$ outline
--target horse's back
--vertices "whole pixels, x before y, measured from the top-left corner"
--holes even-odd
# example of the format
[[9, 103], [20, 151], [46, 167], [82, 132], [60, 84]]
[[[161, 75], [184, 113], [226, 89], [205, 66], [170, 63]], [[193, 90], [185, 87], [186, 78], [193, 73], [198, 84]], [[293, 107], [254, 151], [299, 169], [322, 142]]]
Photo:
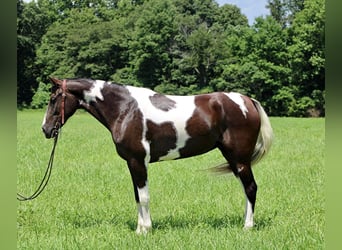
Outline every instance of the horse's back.
[[259, 115], [257, 110], [251, 98], [236, 92], [213, 92], [215, 93], [205, 94], [195, 96], [195, 102], [196, 108], [202, 110], [206, 114], [212, 116], [213, 121], [219, 122], [223, 122], [231, 126], [238, 125], [236, 126], [241, 126], [248, 123], [259, 123]]

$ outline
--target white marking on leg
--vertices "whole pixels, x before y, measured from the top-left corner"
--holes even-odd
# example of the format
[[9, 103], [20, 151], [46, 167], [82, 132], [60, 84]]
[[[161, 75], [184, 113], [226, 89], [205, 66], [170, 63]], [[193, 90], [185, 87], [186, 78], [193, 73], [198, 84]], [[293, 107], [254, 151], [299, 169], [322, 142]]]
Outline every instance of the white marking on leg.
[[146, 124], [147, 119], [152, 121], [157, 124], [160, 124], [166, 122], [170, 122], [174, 124], [177, 139], [176, 144], [176, 148], [169, 151], [166, 155], [162, 156], [159, 160], [170, 160], [180, 157], [179, 150], [185, 146], [186, 142], [190, 137], [186, 130], [186, 123], [191, 117], [196, 107], [194, 102], [195, 96], [174, 96], [166, 95], [166, 97], [174, 101], [175, 101], [175, 107], [167, 111], [162, 110], [155, 107], [151, 102], [149, 97], [157, 93], [149, 89], [130, 86], [126, 86], [132, 97], [136, 99], [139, 108], [143, 115], [143, 126], [144, 126], [142, 139], [142, 143], [145, 149], [149, 150], [149, 144], [146, 140], [145, 137], [147, 129]]
[[233, 92], [229, 92], [231, 93], [225, 93], [230, 99], [238, 105], [243, 114], [246, 119], [247, 117], [248, 110], [247, 107], [245, 105], [244, 101], [241, 95], [241, 94]]
[[149, 196], [148, 185], [146, 181], [146, 185], [142, 188], [137, 188], [139, 197], [139, 203], [137, 204], [138, 214], [138, 223], [136, 231], [136, 233], [141, 234], [146, 234], [152, 227], [152, 222], [150, 217], [149, 206]]
[[245, 215], [245, 219], [244, 228], [247, 229], [252, 228], [254, 226], [253, 217], [253, 213], [252, 204], [248, 199], [246, 195], [246, 202]]
[[92, 101], [96, 102], [96, 98], [100, 99], [102, 102], [104, 99], [101, 90], [103, 89], [105, 81], [100, 80], [96, 80], [93, 84], [93, 85], [88, 91], [84, 91], [84, 97], [85, 101], [89, 104]]
[[245, 189], [243, 184], [241, 180], [239, 179], [243, 189], [245, 195], [246, 203], [245, 207], [245, 211], [244, 218], [245, 216], [244, 228], [247, 229], [252, 228], [254, 225], [253, 217], [254, 217], [252, 206], [252, 204], [249, 200], [245, 192]]

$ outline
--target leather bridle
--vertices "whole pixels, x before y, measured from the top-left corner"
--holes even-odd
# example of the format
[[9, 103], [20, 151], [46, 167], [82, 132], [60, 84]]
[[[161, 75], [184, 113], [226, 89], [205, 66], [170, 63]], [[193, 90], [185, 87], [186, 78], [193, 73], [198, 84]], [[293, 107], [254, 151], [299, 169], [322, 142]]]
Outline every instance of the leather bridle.
[[57, 120], [55, 125], [54, 128], [53, 132], [54, 136], [57, 136], [65, 122], [65, 109], [66, 91], [67, 87], [66, 86], [66, 80], [63, 80], [62, 83], [61, 87], [62, 91], [62, 98], [61, 102], [60, 111], [61, 120], [59, 121]]
[[64, 79], [62, 83], [62, 95], [61, 110], [61, 124], [64, 125], [65, 121], [65, 107], [66, 91], [66, 80]]

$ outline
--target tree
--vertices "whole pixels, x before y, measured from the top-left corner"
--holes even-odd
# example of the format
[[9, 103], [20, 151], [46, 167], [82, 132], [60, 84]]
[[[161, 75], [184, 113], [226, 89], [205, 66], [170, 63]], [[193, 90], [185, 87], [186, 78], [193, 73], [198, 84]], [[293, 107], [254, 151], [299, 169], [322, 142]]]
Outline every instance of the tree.
[[37, 89], [39, 81], [44, 78], [42, 75], [46, 76], [47, 75], [41, 72], [45, 70], [42, 66], [42, 64], [37, 64], [37, 51], [41, 44], [42, 38], [46, 33], [49, 27], [58, 20], [62, 20], [68, 17], [70, 10], [75, 9], [91, 8], [95, 10], [94, 13], [99, 16], [104, 15], [104, 10], [109, 8], [117, 2], [116, 0], [99, 0], [95, 1], [85, 0], [80, 0], [76, 1], [72, 0], [44, 0], [32, 1], [28, 3], [23, 2], [23, 0], [17, 0], [17, 42], [17, 80], [17, 106], [27, 106], [31, 103], [33, 96]]
[[21, 0], [17, 0], [17, 5], [17, 80], [18, 78], [17, 87], [17, 106], [26, 106], [31, 103], [34, 92], [38, 85], [36, 81], [36, 78], [39, 71], [35, 64], [36, 56], [36, 49], [39, 45], [41, 39], [49, 25], [49, 19], [46, 18], [46, 13], [41, 10], [35, 2], [25, 3]]
[[49, 76], [64, 77], [88, 77], [147, 87], [164, 93], [181, 95], [203, 93], [214, 91], [237, 91], [251, 96], [261, 101], [269, 115], [293, 116], [324, 115], [324, 64], [325, 60], [324, 49], [324, 0], [268, 0], [268, 6], [271, 10], [271, 16], [257, 18], [253, 25], [249, 26], [246, 18], [236, 6], [227, 4], [220, 7], [214, 0], [141, 0], [137, 1], [123, 0], [39, 0], [29, 3], [18, 0], [18, 105], [31, 103], [32, 107], [39, 108], [47, 101], [49, 86], [45, 84]]
[[[105, 21], [106, 17], [96, 15], [98, 10], [91, 8], [84, 8], [80, 10], [74, 9], [69, 11], [69, 17], [60, 20], [51, 25], [46, 34], [43, 36], [41, 45], [37, 51], [37, 66], [42, 69], [37, 79], [39, 83], [39, 91], [44, 91], [48, 90], [44, 86], [49, 76], [53, 76], [62, 78], [75, 77], [84, 77], [109, 80], [117, 68], [120, 68], [126, 65], [127, 56], [125, 52], [127, 49], [127, 43], [122, 39], [124, 36], [124, 27], [117, 18], [110, 21]], [[34, 98], [42, 99], [39, 92]], [[35, 99], [36, 107], [38, 101]]]
[[132, 74], [136, 77], [135, 85], [142, 85], [153, 88], [164, 81], [168, 81], [170, 77], [170, 70], [169, 66], [171, 60], [169, 52], [171, 47], [176, 30], [174, 24], [175, 9], [171, 1], [150, 0], [138, 7], [130, 18], [135, 19], [135, 24], [132, 30], [130, 39], [128, 43], [129, 55], [130, 59], [129, 66], [132, 70]]
[[298, 104], [307, 108], [303, 108], [301, 113], [295, 115], [306, 115], [309, 109], [314, 109], [319, 113], [324, 114], [325, 112], [324, 98], [325, 80], [325, 5], [324, 0], [306, 0], [304, 3], [304, 9], [296, 14], [292, 25], [289, 30], [290, 35], [292, 39], [291, 44], [288, 48], [288, 53], [290, 60], [292, 71], [292, 80], [294, 85], [298, 86], [298, 96], [301, 103]]
[[43, 37], [41, 46], [37, 51], [37, 62], [44, 70], [38, 80], [43, 81], [50, 75], [61, 77], [72, 77], [76, 76], [91, 77], [106, 79], [113, 73], [115, 68], [120, 67], [123, 62], [121, 60], [123, 55], [121, 53], [124, 49], [125, 44], [122, 40], [122, 27], [118, 20], [106, 21], [94, 14], [95, 10], [91, 8], [85, 8], [80, 11], [75, 9], [70, 11], [70, 16], [51, 25], [45, 36]]
[[290, 71], [287, 62], [286, 48], [287, 40], [286, 32], [282, 28], [272, 17], [265, 18], [257, 18], [255, 23], [251, 28], [247, 27], [236, 27], [228, 38], [227, 42], [229, 54], [229, 59], [225, 62], [223, 72], [221, 76], [221, 80], [217, 82], [217, 89], [227, 91], [237, 91], [251, 96], [261, 101], [267, 111], [271, 115], [275, 115], [277, 110], [272, 109], [274, 100], [273, 98], [281, 86], [288, 86], [289, 82], [288, 75]]
[[195, 93], [213, 91], [215, 84], [211, 84], [222, 71], [220, 64], [227, 56], [224, 40], [232, 26], [241, 25], [248, 26], [247, 19], [236, 6], [230, 5], [225, 5], [221, 7], [211, 1], [184, 1], [176, 5], [180, 13], [175, 19], [178, 28], [178, 32], [175, 38], [175, 43], [171, 51], [172, 55], [172, 82], [181, 87], [181, 93], [184, 93], [185, 88], [189, 88], [187, 93]]
[[228, 4], [225, 4], [218, 9], [218, 13], [215, 18], [216, 22], [224, 29], [222, 30], [227, 30], [232, 27], [239, 26], [248, 26], [248, 20], [246, 16], [242, 14], [240, 9], [237, 6]]
[[268, 0], [268, 4], [266, 6], [270, 11], [271, 16], [284, 28], [290, 26], [292, 26], [291, 25], [296, 14], [297, 13], [301, 11], [304, 7], [304, 0]]

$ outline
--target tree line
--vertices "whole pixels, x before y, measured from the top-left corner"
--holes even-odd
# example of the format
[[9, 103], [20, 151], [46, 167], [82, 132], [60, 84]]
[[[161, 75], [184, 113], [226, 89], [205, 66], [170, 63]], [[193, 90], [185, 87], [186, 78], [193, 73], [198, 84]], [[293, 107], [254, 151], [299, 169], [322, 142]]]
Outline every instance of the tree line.
[[325, 116], [325, 54], [325, 5], [324, 0], [268, 0], [267, 7], [270, 11], [270, 15], [256, 18], [253, 25], [249, 25], [246, 17], [237, 6], [228, 4], [220, 6], [213, 0], [38, 0], [27, 3], [22, 0], [17, 0], [17, 107], [44, 108], [49, 98], [49, 76], [64, 78], [79, 77], [107, 80], [137, 86], [147, 87], [166, 94], [182, 95], [204, 93], [215, 91], [236, 91], [250, 96], [259, 100], [271, 116]]

